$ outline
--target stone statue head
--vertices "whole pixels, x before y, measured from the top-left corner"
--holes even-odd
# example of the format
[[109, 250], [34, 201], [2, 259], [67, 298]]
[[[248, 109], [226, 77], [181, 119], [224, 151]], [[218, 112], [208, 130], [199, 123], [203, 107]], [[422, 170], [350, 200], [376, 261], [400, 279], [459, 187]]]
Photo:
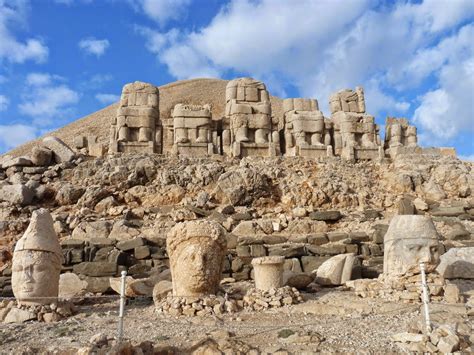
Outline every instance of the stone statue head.
[[167, 249], [170, 261], [173, 289], [173, 296], [203, 296], [216, 293], [218, 289], [222, 271], [224, 258], [226, 253], [226, 244], [225, 233], [222, 227], [218, 223], [207, 221], [192, 221], [180, 223], [172, 228], [167, 237]]
[[420, 272], [419, 264], [423, 262], [425, 265], [425, 269], [428, 273], [434, 271], [439, 262], [439, 236], [433, 223], [430, 217], [419, 215], [398, 215], [393, 218], [384, 239], [384, 275], [389, 277], [394, 276], [412, 275]]
[[33, 212], [30, 223], [26, 231], [22, 237], [17, 243], [13, 254], [12, 277], [12, 284], [13, 292], [19, 304], [28, 304], [32, 305], [43, 304], [48, 304], [54, 302], [58, 295], [59, 278], [62, 261], [62, 253], [58, 238], [54, 230], [52, 217], [46, 209], [41, 209]]

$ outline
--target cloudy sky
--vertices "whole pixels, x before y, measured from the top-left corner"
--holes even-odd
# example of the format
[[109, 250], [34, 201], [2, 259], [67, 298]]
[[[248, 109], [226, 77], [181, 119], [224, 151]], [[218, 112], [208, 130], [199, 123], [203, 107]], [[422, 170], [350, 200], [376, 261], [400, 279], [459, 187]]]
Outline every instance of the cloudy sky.
[[460, 156], [474, 158], [474, 0], [376, 1], [372, 0], [55, 0], [0, 0], [0, 153], [97, 110], [117, 100], [123, 84], [137, 80], [145, 81], [160, 85], [180, 79], [203, 77], [233, 78], [239, 76], [251, 76], [264, 81], [272, 94], [284, 97], [316, 97], [325, 114], [329, 115], [327, 102], [331, 92], [360, 85], [365, 88], [367, 111], [375, 116], [379, 124], [383, 124], [387, 116], [406, 117], [419, 128], [420, 143], [425, 146], [455, 146]]

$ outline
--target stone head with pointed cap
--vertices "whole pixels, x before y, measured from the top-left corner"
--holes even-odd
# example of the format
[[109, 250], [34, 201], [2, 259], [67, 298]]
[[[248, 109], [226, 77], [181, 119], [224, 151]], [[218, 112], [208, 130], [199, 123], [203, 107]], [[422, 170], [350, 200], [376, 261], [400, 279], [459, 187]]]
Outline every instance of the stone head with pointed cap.
[[55, 302], [58, 295], [59, 278], [62, 261], [62, 254], [57, 235], [53, 227], [53, 221], [49, 212], [45, 209], [40, 209], [33, 212], [28, 228], [20, 240], [18, 241], [14, 250], [12, 272], [12, 284], [13, 292], [19, 304], [35, 305], [40, 304], [47, 304]]
[[419, 264], [424, 262], [426, 271], [430, 272], [434, 271], [439, 262], [439, 236], [435, 227], [430, 217], [421, 215], [398, 215], [393, 218], [384, 239], [384, 275], [390, 277], [395, 276], [412, 275], [420, 272]]

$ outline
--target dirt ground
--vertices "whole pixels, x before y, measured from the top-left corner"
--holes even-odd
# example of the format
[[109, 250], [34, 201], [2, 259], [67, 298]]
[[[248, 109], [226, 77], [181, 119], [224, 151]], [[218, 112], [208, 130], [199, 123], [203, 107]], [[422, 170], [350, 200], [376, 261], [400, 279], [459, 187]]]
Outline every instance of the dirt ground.
[[[338, 352], [377, 353], [398, 352], [402, 351], [389, 337], [394, 334], [417, 329], [421, 321], [420, 304], [389, 303], [379, 299], [360, 299], [351, 292], [340, 289], [327, 289], [313, 294], [304, 294], [307, 301], [301, 304], [256, 313], [245, 311], [232, 315], [205, 317], [174, 317], [156, 313], [151, 299], [137, 299], [128, 301], [124, 326], [124, 337], [134, 343], [150, 341], [157, 345], [169, 345], [182, 349], [187, 349], [193, 344], [211, 334], [218, 337], [224, 330], [233, 334], [232, 340], [244, 342], [263, 353], [274, 353], [282, 349], [294, 354], [322, 352]], [[22, 324], [0, 325], [1, 354], [22, 353], [33, 353], [55, 348], [65, 350], [90, 345], [89, 339], [100, 332], [111, 337], [116, 336], [118, 327], [118, 297], [82, 301], [77, 307], [77, 314], [65, 320], [52, 324], [33, 322]], [[432, 317], [434, 322], [452, 323], [469, 320], [465, 305], [441, 306], [432, 305]]]

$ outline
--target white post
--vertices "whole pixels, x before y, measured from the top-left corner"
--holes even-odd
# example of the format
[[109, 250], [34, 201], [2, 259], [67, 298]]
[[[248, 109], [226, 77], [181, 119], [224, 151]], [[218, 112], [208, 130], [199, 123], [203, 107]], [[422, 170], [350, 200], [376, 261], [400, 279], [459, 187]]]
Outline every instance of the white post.
[[122, 270], [121, 275], [121, 280], [120, 299], [119, 320], [118, 337], [118, 341], [121, 342], [123, 337], [123, 320], [124, 316], [125, 298], [125, 288], [126, 278], [127, 272]]
[[425, 318], [426, 327], [428, 332], [432, 331], [431, 330], [431, 326], [429, 310], [428, 304], [429, 302], [429, 298], [428, 289], [426, 281], [425, 267], [424, 263], [420, 263], [421, 278], [422, 284], [423, 299]]

